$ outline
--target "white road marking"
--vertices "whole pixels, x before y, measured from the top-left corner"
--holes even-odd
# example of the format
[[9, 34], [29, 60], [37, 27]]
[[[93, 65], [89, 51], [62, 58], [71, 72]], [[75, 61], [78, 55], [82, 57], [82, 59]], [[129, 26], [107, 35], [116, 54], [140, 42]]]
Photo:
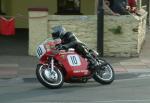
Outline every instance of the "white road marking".
[[114, 103], [119, 102], [117, 103], [124, 102], [129, 102], [127, 103], [131, 102], [133, 103], [133, 102], [137, 103], [138, 102], [142, 103], [143, 102], [150, 102], [150, 99], [145, 99], [141, 100], [142, 99], [138, 100], [110, 100], [106, 101], [108, 100], [104, 101], [95, 101], [91, 103]]
[[[56, 101], [42, 102], [37, 102], [40, 103], [119, 103], [123, 102], [130, 103], [130, 102], [135, 103], [140, 102], [138, 103], [146, 102], [150, 102], [150, 99], [145, 99], [141, 100], [140, 98], [140, 100], [134, 99], [136, 100], [132, 99], [134, 100], [108, 100], [104, 101], [106, 100], [102, 101]], [[30, 102], [33, 103], [38, 103], [36, 102]]]
[[114, 81], [127, 81], [132, 80], [136, 80], [149, 79], [150, 77], [150, 76], [145, 76], [141, 77], [138, 77], [126, 79], [122, 79], [116, 80]]
[[142, 74], [138, 76], [139, 78], [146, 77], [150, 77], [150, 74]]

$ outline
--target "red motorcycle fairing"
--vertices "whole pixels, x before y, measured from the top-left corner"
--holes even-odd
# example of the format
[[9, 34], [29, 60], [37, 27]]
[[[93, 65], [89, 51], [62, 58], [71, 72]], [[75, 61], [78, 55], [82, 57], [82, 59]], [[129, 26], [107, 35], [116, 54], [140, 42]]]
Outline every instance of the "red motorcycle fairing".
[[91, 74], [89, 70], [88, 69], [88, 64], [87, 60], [79, 55], [75, 52], [73, 51], [74, 52], [69, 52], [61, 51], [60, 53], [55, 56], [55, 57], [59, 62], [63, 64], [64, 67], [67, 74], [65, 77], [66, 82], [67, 81], [71, 79], [72, 78], [76, 77], [78, 78], [87, 77]]
[[39, 64], [48, 64], [48, 59], [50, 55], [51, 53], [52, 55], [52, 51], [49, 51], [45, 53], [40, 59]]

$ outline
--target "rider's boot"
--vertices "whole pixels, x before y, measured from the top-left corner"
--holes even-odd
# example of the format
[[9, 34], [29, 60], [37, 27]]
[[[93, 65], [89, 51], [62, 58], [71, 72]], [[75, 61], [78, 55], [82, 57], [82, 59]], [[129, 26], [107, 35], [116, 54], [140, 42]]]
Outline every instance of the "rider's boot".
[[100, 68], [106, 65], [108, 64], [105, 62], [104, 62], [100, 64], [98, 64], [98, 62], [94, 59], [96, 58], [94, 58], [90, 55], [88, 55], [87, 58], [89, 62], [89, 69], [92, 70], [97, 70], [95, 69]]
[[96, 60], [90, 55], [88, 55], [87, 58], [89, 62], [89, 69], [94, 70], [98, 67], [98, 64]]

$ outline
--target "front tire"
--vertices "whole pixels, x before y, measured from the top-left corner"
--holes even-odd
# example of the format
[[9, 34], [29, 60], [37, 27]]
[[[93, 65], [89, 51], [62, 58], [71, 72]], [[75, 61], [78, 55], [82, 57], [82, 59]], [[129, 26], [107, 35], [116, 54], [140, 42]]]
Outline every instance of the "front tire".
[[97, 68], [93, 75], [93, 79], [97, 82], [103, 84], [103, 85], [110, 84], [114, 81], [114, 74], [115, 76], [114, 71], [112, 67], [109, 63], [106, 63], [104, 66]]
[[41, 84], [48, 88], [52, 89], [56, 89], [62, 87], [62, 86], [64, 82], [64, 78], [62, 73], [59, 69], [55, 67], [54, 69], [54, 73], [53, 71], [52, 76], [50, 71], [51, 70], [49, 70], [47, 65], [38, 64], [36, 70], [36, 74], [37, 78]]

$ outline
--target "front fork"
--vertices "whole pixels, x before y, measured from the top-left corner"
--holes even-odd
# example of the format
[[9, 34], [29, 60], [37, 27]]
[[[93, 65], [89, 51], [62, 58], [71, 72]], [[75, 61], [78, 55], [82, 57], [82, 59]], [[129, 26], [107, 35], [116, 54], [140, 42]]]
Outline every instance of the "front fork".
[[58, 76], [55, 70], [54, 69], [54, 58], [53, 57], [49, 57], [48, 60], [48, 69], [46, 69], [44, 73], [45, 73], [45, 77], [49, 80], [53, 82], [57, 81], [58, 77]]
[[52, 56], [51, 61], [51, 70], [53, 73], [54, 69], [54, 58]]
[[48, 61], [48, 67], [51, 72], [55, 71], [54, 70], [54, 58], [52, 56]]

